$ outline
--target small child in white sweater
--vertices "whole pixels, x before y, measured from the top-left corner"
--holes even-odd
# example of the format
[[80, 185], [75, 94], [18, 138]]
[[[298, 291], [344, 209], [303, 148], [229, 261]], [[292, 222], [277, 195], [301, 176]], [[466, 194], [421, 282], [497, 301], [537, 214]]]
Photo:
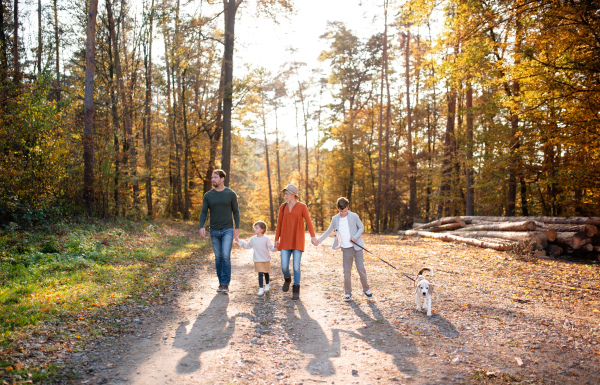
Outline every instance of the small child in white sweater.
[[[269, 283], [270, 264], [271, 258], [269, 251], [276, 252], [277, 250], [272, 244], [270, 239], [264, 235], [266, 231], [266, 223], [263, 221], [258, 221], [253, 224], [255, 235], [251, 237], [248, 243], [236, 237], [236, 240], [240, 246], [246, 249], [254, 248], [253, 255], [253, 260], [255, 268], [255, 272], [258, 272], [259, 290], [257, 294], [261, 296], [270, 290]], [[265, 285], [263, 289], [263, 275], [265, 280]]]

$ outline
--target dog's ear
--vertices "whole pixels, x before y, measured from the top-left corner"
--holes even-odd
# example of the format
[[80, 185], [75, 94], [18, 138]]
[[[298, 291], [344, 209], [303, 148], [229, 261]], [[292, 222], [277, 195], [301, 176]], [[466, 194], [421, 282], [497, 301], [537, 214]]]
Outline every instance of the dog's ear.
[[428, 293], [430, 296], [433, 292], [433, 285], [431, 284], [430, 283], [428, 289]]

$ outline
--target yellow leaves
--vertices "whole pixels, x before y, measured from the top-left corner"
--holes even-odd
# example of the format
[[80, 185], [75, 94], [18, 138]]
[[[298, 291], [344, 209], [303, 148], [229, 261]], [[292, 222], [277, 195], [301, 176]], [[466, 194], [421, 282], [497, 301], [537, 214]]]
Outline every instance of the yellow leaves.
[[595, 309], [591, 312], [595, 313], [599, 313], [599, 310], [597, 309]]

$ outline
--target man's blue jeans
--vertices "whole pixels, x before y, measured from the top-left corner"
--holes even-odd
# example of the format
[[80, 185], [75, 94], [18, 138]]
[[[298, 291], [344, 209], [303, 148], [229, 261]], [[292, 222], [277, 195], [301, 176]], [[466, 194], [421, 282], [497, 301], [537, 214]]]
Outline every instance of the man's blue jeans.
[[293, 250], [287, 250], [281, 249], [281, 269], [285, 279], [291, 276], [289, 268], [290, 258], [293, 254], [293, 271], [294, 275], [293, 284], [299, 286], [301, 277], [300, 264], [303, 251], [295, 249]]
[[234, 228], [228, 228], [230, 229], [216, 230], [210, 229], [210, 236], [215, 257], [215, 261], [216, 271], [220, 286], [221, 285], [229, 285], [231, 277], [231, 265], [230, 256], [232, 247]]

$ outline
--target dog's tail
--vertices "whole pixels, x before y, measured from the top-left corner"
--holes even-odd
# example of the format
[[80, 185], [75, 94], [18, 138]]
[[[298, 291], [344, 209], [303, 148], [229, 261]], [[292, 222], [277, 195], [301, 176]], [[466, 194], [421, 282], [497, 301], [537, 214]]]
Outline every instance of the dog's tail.
[[428, 271], [430, 275], [431, 276], [435, 275], [433, 273], [433, 269], [429, 267], [424, 267], [426, 268], [422, 268], [419, 272], [418, 275], [422, 275], [425, 271]]

